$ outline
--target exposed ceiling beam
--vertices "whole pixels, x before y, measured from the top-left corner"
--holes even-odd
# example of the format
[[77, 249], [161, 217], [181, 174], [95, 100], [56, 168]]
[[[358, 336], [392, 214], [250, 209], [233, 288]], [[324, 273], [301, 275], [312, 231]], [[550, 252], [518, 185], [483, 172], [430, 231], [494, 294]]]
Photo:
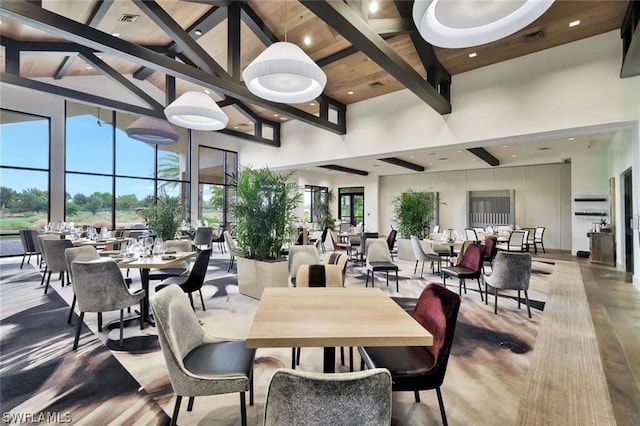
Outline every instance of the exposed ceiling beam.
[[365, 171], [337, 165], [321, 165], [323, 166], [318, 166], [320, 167], [331, 170], [337, 171], [354, 174], [364, 176], [368, 176], [369, 172]]
[[144, 67], [141, 67], [133, 73], [133, 77], [139, 80], [145, 80], [149, 77], [155, 72], [153, 69], [149, 68], [142, 66]]
[[242, 12], [241, 17], [242, 20], [263, 43], [267, 46], [279, 41], [277, 37], [266, 24], [255, 12], [248, 4], [242, 4], [241, 7]]
[[276, 140], [272, 140], [259, 136], [241, 132], [231, 129], [224, 128], [226, 129], [219, 130], [218, 132], [245, 139], [264, 144], [269, 146], [276, 147], [280, 147], [281, 145], [279, 141], [279, 137], [276, 138]]
[[184, 1], [195, 3], [205, 4], [212, 5], [220, 7], [225, 7], [231, 4], [238, 3], [245, 3], [249, 0], [186, 0]]
[[416, 171], [421, 172], [425, 171], [425, 167], [411, 162], [407, 161], [394, 157], [390, 157], [388, 158], [380, 158], [379, 160], [387, 163], [406, 168], [412, 170]]
[[238, 5], [232, 4], [227, 7], [227, 64], [228, 72], [233, 80], [237, 82], [241, 82], [241, 65], [240, 61], [241, 53], [241, 10]]
[[363, 20], [359, 15], [344, 2], [334, 0], [322, 2], [309, 0], [300, 0], [306, 7], [324, 21], [401, 83], [434, 109], [441, 114], [447, 114], [451, 112], [451, 105], [440, 93], [431, 86], [370, 27]]
[[409, 33], [416, 30], [412, 20], [401, 18], [382, 18], [380, 19], [368, 19], [368, 25], [381, 36], [394, 36]]
[[630, 1], [621, 28], [621, 36], [623, 40], [623, 59], [620, 77], [625, 78], [640, 75], [640, 1]]
[[151, 107], [158, 110], [164, 110], [164, 106], [162, 105], [144, 91], [130, 81], [90, 51], [81, 51], [79, 55], [87, 62], [106, 76], [150, 106]]
[[98, 106], [105, 106], [118, 111], [161, 119], [166, 119], [163, 111], [141, 107], [136, 105], [129, 104], [111, 99], [82, 92], [26, 78], [3, 72], [0, 75], [2, 83], [26, 89], [39, 91], [91, 104]]
[[181, 51], [188, 55], [195, 64], [206, 71], [222, 76], [227, 75], [227, 73], [182, 27], [159, 5], [155, 1], [147, 0], [133, 0], [134, 4], [138, 7], [171, 38], [176, 45], [180, 47]]
[[51, 33], [56, 34], [85, 46], [137, 63], [141, 64], [178, 78], [219, 92], [295, 118], [311, 125], [339, 134], [346, 134], [346, 128], [288, 105], [268, 101], [254, 95], [242, 84], [219, 77], [181, 63], [145, 48], [86, 26], [70, 19], [41, 8], [36, 7], [28, 3], [14, 0], [3, 0], [0, 4], [0, 15], [26, 25]]
[[75, 55], [71, 56], [66, 56], [56, 71], [53, 77], [55, 80], [59, 80], [63, 78], [66, 74], [73, 63], [73, 62], [77, 56], [78, 55]]
[[[8, 44], [13, 43], [22, 53], [69, 53], [76, 54], [82, 49], [86, 49], [100, 53], [99, 49], [88, 48], [80, 44], [71, 42], [58, 42], [36, 41], [17, 41], [4, 36], [0, 40], [0, 44], [7, 46]], [[167, 54], [168, 52], [165, 46], [142, 45], [143, 48], [162, 54]], [[0, 10], [2, 6], [0, 2]]]
[[[360, 52], [359, 49], [352, 45], [337, 52], [316, 61], [317, 65], [321, 67], [321, 68], [326, 66], [334, 62], [342, 59], [356, 53]], [[387, 40], [393, 37], [391, 34], [386, 36], [382, 36], [383, 40]]]
[[466, 150], [470, 152], [490, 165], [495, 167], [500, 165], [500, 161], [485, 149], [480, 147], [481, 148], [470, 148]]

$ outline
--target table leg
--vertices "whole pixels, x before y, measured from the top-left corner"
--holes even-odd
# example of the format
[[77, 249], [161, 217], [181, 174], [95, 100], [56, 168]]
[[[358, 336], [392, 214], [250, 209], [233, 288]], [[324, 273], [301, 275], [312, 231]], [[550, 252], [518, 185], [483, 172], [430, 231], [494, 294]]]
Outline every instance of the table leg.
[[141, 317], [143, 322], [147, 321], [150, 325], [155, 326], [155, 320], [150, 316], [149, 297], [149, 268], [141, 268], [140, 271], [141, 281], [142, 287], [145, 291], [145, 295], [143, 299]]
[[335, 373], [335, 347], [324, 347], [324, 352], [323, 373]]

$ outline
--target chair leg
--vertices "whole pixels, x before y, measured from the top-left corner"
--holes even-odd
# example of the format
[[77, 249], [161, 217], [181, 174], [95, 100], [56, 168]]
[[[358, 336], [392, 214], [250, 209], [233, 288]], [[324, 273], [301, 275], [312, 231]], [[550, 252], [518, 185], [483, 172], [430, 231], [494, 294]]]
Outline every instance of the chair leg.
[[241, 424], [242, 426], [246, 426], [247, 424], [246, 407], [245, 392], [241, 392], [240, 395], [241, 415]]
[[521, 291], [519, 290], [517, 290], [518, 305], [518, 309], [522, 308], [521, 307]]
[[[423, 278], [424, 264], [424, 260], [422, 263], [421, 273], [420, 277], [421, 279]], [[433, 269], [433, 262], [432, 264], [432, 271]]]
[[188, 402], [187, 411], [190, 412], [192, 411], [195, 398], [195, 397], [191, 396], [193, 397], [189, 397]]
[[74, 352], [77, 349], [81, 330], [84, 317], [84, 312], [81, 312], [80, 315], [79, 321], [77, 325], [76, 331], [73, 348]]
[[143, 330], [144, 328], [144, 323], [145, 319], [143, 317], [143, 300], [145, 299], [141, 299], [139, 303], [140, 317], [140, 329]]
[[498, 292], [497, 288], [494, 287], [494, 314], [497, 314], [497, 302]]
[[101, 332], [102, 332], [102, 313], [100, 312], [97, 313], [98, 331]]
[[231, 269], [233, 264], [234, 258], [234, 256], [231, 256], [230, 259], [228, 267], [227, 272], [230, 272]]
[[301, 353], [301, 348], [299, 347], [297, 348], [296, 349], [296, 364], [299, 365], [300, 365]]
[[294, 347], [292, 347], [291, 366], [292, 369], [295, 370], [296, 362], [296, 348]]
[[527, 308], [529, 320], [530, 319], [532, 318], [531, 314], [530, 305], [528, 297], [528, 292], [526, 289], [524, 292], [525, 296], [525, 300]]
[[361, 359], [360, 368], [360, 369], [362, 372], [365, 368], [365, 363], [364, 359]]
[[341, 361], [341, 365], [343, 366], [345, 365], [344, 356], [344, 347], [340, 347], [340, 353]]
[[354, 352], [353, 347], [349, 347], [349, 371], [352, 372], [354, 371], [353, 358], [353, 356]]
[[484, 299], [485, 305], [488, 305], [488, 285], [484, 279], [483, 279], [485, 287], [484, 291], [485, 295], [485, 301]]
[[481, 299], [481, 301], [484, 301], [483, 293], [479, 278], [477, 278], [478, 285], [480, 293]]
[[123, 318], [124, 314], [124, 309], [121, 309], [120, 312], [120, 347], [122, 350], [123, 346], [123, 334], [124, 322]]
[[170, 425], [172, 426], [176, 426], [177, 424], [177, 420], [179, 412], [180, 406], [182, 400], [182, 396], [178, 395], [177, 394], [176, 402], [174, 408], [173, 414], [172, 416]]
[[417, 268], [419, 260], [416, 260], [416, 263], [414, 269], [414, 274], [418, 273], [417, 272]]
[[447, 420], [444, 406], [440, 387], [437, 387], [436, 390], [437, 395], [441, 414], [443, 425], [444, 426], [448, 426], [448, 424]]
[[76, 295], [74, 294], [73, 300], [71, 305], [67, 321], [68, 324], [71, 324], [72, 315], [73, 313], [76, 301]]
[[[45, 274], [47, 275], [46, 283], [44, 291], [44, 294], [47, 294], [48, 289], [51, 275], [52, 272], [51, 271], [47, 271]], [[44, 279], [44, 274], [43, 276], [43, 281]]]
[[254, 405], [254, 383], [253, 370], [253, 366], [250, 372], [249, 383], [249, 405], [252, 406]]
[[396, 291], [399, 292], [399, 284], [398, 271], [396, 268], [395, 272], [396, 276]]
[[[365, 284], [365, 288], [369, 287], [368, 286], [369, 276], [369, 270], [367, 270], [367, 275]], [[373, 288], [373, 284], [372, 282], [372, 286]]]
[[199, 293], [200, 297], [203, 310], [203, 311], [207, 311], [206, 310], [203, 297], [201, 290], [202, 289], [199, 289]]
[[25, 254], [24, 252], [22, 260], [20, 267], [21, 270], [23, 267], [26, 256], [26, 252]]

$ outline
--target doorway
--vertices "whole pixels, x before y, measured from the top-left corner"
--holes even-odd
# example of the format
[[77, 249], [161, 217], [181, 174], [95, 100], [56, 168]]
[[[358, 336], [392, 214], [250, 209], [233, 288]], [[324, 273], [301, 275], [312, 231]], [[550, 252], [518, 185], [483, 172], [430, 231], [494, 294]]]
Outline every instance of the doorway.
[[632, 169], [630, 168], [623, 172], [622, 176], [623, 186], [623, 195], [624, 199], [623, 204], [623, 209], [624, 221], [623, 219], [624, 247], [625, 271], [634, 274], [634, 257], [633, 234], [632, 222], [633, 218], [633, 198], [632, 175]]
[[359, 223], [363, 223], [363, 230], [364, 228], [364, 187], [351, 187], [347, 188], [339, 188], [339, 217], [340, 221], [349, 223], [353, 226], [357, 226]]

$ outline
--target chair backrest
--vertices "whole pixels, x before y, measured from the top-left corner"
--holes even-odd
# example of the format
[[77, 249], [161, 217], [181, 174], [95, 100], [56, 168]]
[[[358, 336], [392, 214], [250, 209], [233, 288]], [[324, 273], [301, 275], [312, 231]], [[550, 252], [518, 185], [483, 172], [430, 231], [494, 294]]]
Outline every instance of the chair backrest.
[[432, 284], [428, 284], [422, 292], [411, 315], [419, 323], [433, 335], [433, 345], [426, 348], [432, 353], [435, 360], [434, 367], [430, 371], [433, 375], [435, 382], [435, 386], [440, 386], [443, 382], [454, 336], [458, 313], [460, 305], [460, 296], [440, 285]]
[[128, 290], [119, 267], [113, 260], [106, 258], [101, 258], [96, 260], [76, 260], [71, 263], [73, 282], [73, 287], [76, 295], [79, 310], [83, 312], [100, 312], [118, 310], [123, 309], [130, 306], [131, 295]]
[[183, 290], [189, 292], [197, 290], [201, 288], [204, 282], [211, 254], [211, 249], [206, 249], [199, 252], [188, 278], [182, 285]]
[[205, 334], [196, 316], [182, 290], [178, 285], [169, 285], [155, 294], [151, 301], [151, 305], [156, 323], [156, 328], [161, 348], [169, 371], [170, 381], [175, 392], [179, 395], [188, 395], [192, 390], [188, 385], [193, 382], [185, 378], [186, 371], [183, 361], [187, 354], [197, 347], [202, 344]]
[[526, 240], [526, 231], [518, 230], [513, 230], [509, 238], [508, 245], [509, 249], [523, 250]]
[[42, 256], [46, 263], [46, 256], [42, 248], [42, 242], [45, 240], [60, 240], [59, 236], [50, 234], [38, 234], [36, 237], [36, 250], [42, 253]]
[[300, 265], [296, 274], [296, 287], [343, 287], [343, 280], [341, 268], [337, 265], [329, 265], [322, 264], [318, 265]]
[[327, 234], [330, 228], [327, 225], [322, 232], [320, 239], [323, 244], [326, 240]]
[[462, 255], [462, 260], [458, 265], [472, 270], [473, 271], [479, 272], [482, 266], [483, 258], [483, 254], [484, 246], [477, 244], [473, 243], [468, 245], [466, 249]]
[[198, 227], [196, 230], [193, 242], [193, 245], [198, 246], [204, 245], [209, 246], [211, 245], [213, 237], [213, 227]]
[[469, 241], [474, 241], [474, 242], [478, 240], [478, 238], [475, 230], [471, 228], [466, 228], [465, 231], [466, 240]]
[[319, 264], [321, 263], [318, 252], [315, 246], [303, 245], [299, 245], [297, 246], [292, 246], [289, 251], [288, 266], [289, 278], [295, 278], [299, 267], [302, 265]]
[[435, 233], [439, 233], [440, 231], [440, 227], [441, 226], [438, 225], [434, 226], [434, 227], [432, 232]]
[[95, 247], [91, 246], [82, 246], [78, 247], [67, 248], [65, 251], [65, 257], [67, 265], [67, 269], [72, 282], [73, 280], [73, 271], [71, 267], [73, 261], [77, 260], [86, 261], [96, 260], [101, 258], [98, 252]]
[[325, 256], [323, 264], [328, 265], [334, 265], [338, 266], [341, 272], [342, 278], [342, 283], [344, 287], [346, 273], [346, 269], [348, 261], [348, 256], [344, 254], [338, 253], [331, 253]]
[[397, 236], [397, 231], [393, 229], [392, 229], [389, 234], [387, 238], [387, 244], [390, 251], [393, 251]]
[[47, 266], [47, 269], [53, 273], [67, 271], [67, 265], [65, 255], [65, 250], [73, 247], [73, 243], [69, 240], [57, 239], [43, 239], [41, 242], [43, 251]]
[[428, 259], [426, 254], [420, 244], [420, 241], [417, 236], [413, 235], [410, 236], [410, 237], [414, 254], [416, 260], [421, 261], [425, 261]]
[[535, 228], [534, 241], [537, 242], [542, 242], [545, 229], [544, 227], [537, 227]]
[[507, 252], [501, 251], [496, 256], [493, 263], [491, 277], [491, 286], [503, 289], [508, 289], [527, 290], [529, 286], [532, 264], [531, 255], [528, 253]]
[[273, 426], [303, 424], [308, 425], [348, 425], [388, 426], [391, 422], [391, 376], [387, 369], [372, 369], [358, 372], [327, 374], [284, 369], [277, 369], [269, 381], [265, 405], [264, 426]]
[[36, 251], [35, 243], [33, 239], [33, 235], [32, 230], [26, 229], [22, 229], [18, 232], [20, 233], [20, 238], [22, 245], [24, 253], [35, 253]]
[[346, 222], [342, 222], [344, 223], [340, 223], [339, 228], [339, 232], [342, 233], [348, 233], [350, 230], [351, 224]]
[[392, 262], [392, 260], [387, 244], [385, 240], [374, 238], [367, 240], [366, 255], [367, 262]]
[[484, 260], [488, 261], [492, 261], [495, 257], [497, 252], [497, 237], [492, 235], [486, 237], [484, 241], [485, 247]]
[[229, 231], [224, 230], [226, 231], [223, 231], [224, 241], [226, 247], [228, 252], [229, 252], [230, 256], [239, 256], [239, 251], [236, 245], [235, 241], [229, 232]]
[[527, 232], [527, 236], [525, 241], [530, 244], [533, 244], [534, 242], [535, 232], [535, 228], [523, 228], [523, 230]]
[[221, 243], [224, 242], [224, 236], [225, 226], [221, 224], [220, 224], [218, 228], [217, 233], [214, 235], [213, 236], [212, 241], [215, 242]]
[[376, 232], [363, 232], [360, 238], [360, 242], [359, 251], [364, 252], [366, 255], [367, 245], [367, 241], [370, 239], [378, 239], [380, 235]]
[[192, 251], [191, 243], [187, 240], [183, 240], [177, 239], [179, 240], [170, 240], [164, 241], [163, 245], [165, 250], [165, 251], [188, 252]]

